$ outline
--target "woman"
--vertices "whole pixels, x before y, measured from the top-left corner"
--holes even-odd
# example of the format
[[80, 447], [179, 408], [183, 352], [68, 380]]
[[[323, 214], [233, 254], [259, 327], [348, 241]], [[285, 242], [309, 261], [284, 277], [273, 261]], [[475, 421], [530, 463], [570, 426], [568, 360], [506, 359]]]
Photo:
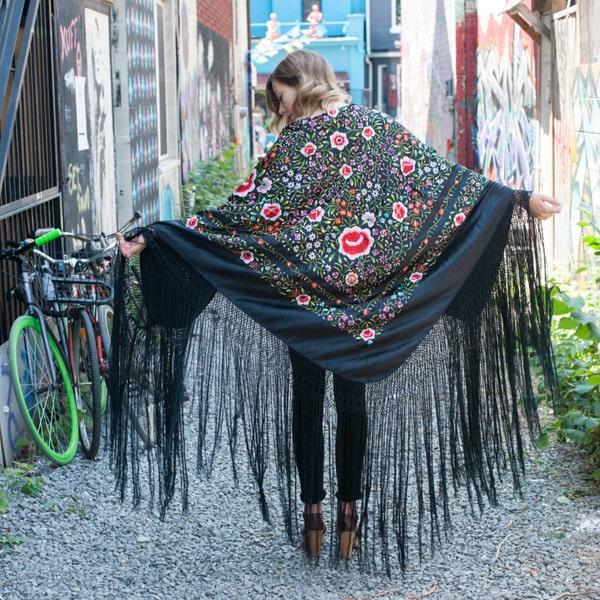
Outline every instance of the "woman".
[[[537, 260], [535, 227], [526, 218], [545, 219], [560, 211], [560, 202], [542, 194], [514, 191], [441, 158], [387, 115], [354, 104], [338, 86], [331, 65], [318, 53], [301, 49], [282, 59], [267, 82], [267, 103], [274, 116], [271, 128], [279, 136], [275, 145], [223, 207], [181, 223], [156, 223], [129, 241], [120, 238], [120, 252], [127, 258], [148, 247], [145, 290], [147, 302], [160, 298], [160, 321], [171, 305], [157, 270], [173, 279], [173, 264], [203, 281], [189, 312], [191, 321], [212, 299], [216, 289], [290, 347], [292, 394], [292, 438], [304, 506], [303, 538], [311, 557], [319, 556], [326, 527], [323, 515], [323, 405], [326, 392], [326, 371], [332, 371], [337, 414], [335, 459], [338, 483], [337, 526], [341, 558], [350, 558], [358, 543], [358, 500], [365, 489], [361, 527], [368, 524], [368, 500], [377, 505], [380, 533], [386, 530], [384, 513], [392, 504], [401, 565], [405, 559], [408, 475], [416, 477], [419, 516], [429, 494], [432, 536], [437, 526], [437, 502], [448, 512], [445, 473], [435, 474], [435, 454], [445, 466], [448, 452], [454, 483], [466, 480], [479, 500], [481, 489], [493, 502], [496, 455], [509, 455], [514, 476], [521, 452], [520, 434], [513, 444], [515, 395], [525, 393], [529, 423], [533, 425], [535, 409], [526, 349], [507, 344], [504, 335], [535, 345], [552, 380], [545, 299], [531, 294], [541, 274]], [[251, 419], [255, 474], [263, 497], [265, 419], [248, 417], [259, 403], [253, 401], [243, 413], [245, 422]], [[427, 364], [413, 365], [434, 336], [444, 340]], [[174, 462], [168, 470], [166, 504], [172, 495]], [[417, 368], [422, 377], [422, 390], [407, 375]], [[481, 425], [484, 407], [493, 424], [490, 430]], [[282, 459], [288, 475], [283, 495], [292, 488], [287, 463]], [[366, 383], [373, 392], [371, 404], [366, 405]], [[489, 370], [499, 385], [484, 383]], [[117, 372], [113, 382], [128, 376]], [[121, 466], [127, 460], [117, 451]], [[522, 252], [508, 251], [518, 244]]]

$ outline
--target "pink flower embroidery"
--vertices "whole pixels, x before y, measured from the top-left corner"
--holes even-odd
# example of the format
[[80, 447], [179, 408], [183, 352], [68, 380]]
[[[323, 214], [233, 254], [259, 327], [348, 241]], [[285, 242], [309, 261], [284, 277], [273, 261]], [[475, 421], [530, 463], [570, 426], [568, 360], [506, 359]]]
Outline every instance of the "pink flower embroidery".
[[368, 140], [371, 139], [374, 135], [375, 133], [374, 129], [370, 126], [368, 126], [363, 129], [362, 134], [364, 138]]
[[369, 229], [365, 229], [355, 226], [356, 227], [345, 228], [338, 238], [339, 244], [339, 252], [353, 260], [359, 257], [369, 254], [374, 241]]
[[367, 223], [371, 228], [375, 223], [376, 218], [374, 213], [370, 212], [365, 212], [362, 216], [362, 220]]
[[261, 185], [257, 187], [257, 191], [261, 193], [265, 193], [269, 191], [270, 190], [272, 186], [272, 182], [269, 178], [265, 177]]
[[394, 219], [400, 222], [404, 221], [407, 215], [407, 209], [405, 205], [401, 202], [395, 202], [393, 205], [393, 215], [392, 215]]
[[308, 142], [302, 150], [301, 148], [301, 152], [304, 156], [308, 157], [312, 155], [316, 152], [317, 149], [314, 143]]
[[251, 263], [254, 259], [254, 254], [250, 251], [244, 250], [246, 251], [242, 251], [240, 256], [241, 260], [245, 262], [247, 264]]
[[415, 283], [421, 280], [423, 276], [423, 274], [419, 272], [413, 272], [410, 276], [409, 278], [411, 282]]
[[318, 207], [314, 209], [308, 214], [308, 218], [310, 221], [317, 222], [321, 222], [325, 212], [323, 208], [319, 207]]
[[262, 206], [261, 215], [264, 219], [268, 220], [273, 221], [277, 220], [282, 213], [281, 208], [279, 203], [271, 204], [267, 203]]
[[346, 164], [342, 166], [340, 170], [340, 174], [346, 179], [347, 179], [351, 176], [353, 172], [351, 166]]
[[186, 226], [189, 228], [195, 229], [196, 228], [198, 224], [198, 220], [197, 216], [193, 216], [193, 217], [188, 218], [186, 222]]
[[311, 296], [307, 294], [300, 294], [296, 296], [296, 301], [298, 305], [303, 306], [310, 304]]
[[345, 281], [348, 286], [353, 286], [357, 284], [359, 280], [357, 275], [353, 272], [351, 272], [346, 275]]
[[360, 334], [361, 338], [366, 341], [370, 341], [374, 339], [375, 335], [375, 331], [371, 328], [367, 328], [363, 330], [362, 330]]
[[345, 133], [335, 131], [330, 137], [331, 146], [336, 149], [341, 150], [349, 143], [349, 141]]
[[463, 213], [458, 213], [454, 218], [454, 222], [456, 226], [460, 226], [466, 219], [466, 215]]
[[401, 160], [401, 170], [404, 175], [407, 175], [414, 171], [415, 167], [415, 160], [408, 157], [403, 157]]
[[243, 183], [234, 191], [234, 195], [245, 197], [250, 192], [255, 189], [255, 184], [256, 172], [254, 169], [247, 180]]

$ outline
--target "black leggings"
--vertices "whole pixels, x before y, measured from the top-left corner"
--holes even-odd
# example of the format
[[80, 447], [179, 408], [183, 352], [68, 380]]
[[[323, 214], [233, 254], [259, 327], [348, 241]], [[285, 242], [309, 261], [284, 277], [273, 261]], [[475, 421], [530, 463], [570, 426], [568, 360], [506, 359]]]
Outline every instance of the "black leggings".
[[[321, 502], [326, 495], [323, 481], [324, 461], [323, 411], [325, 391], [325, 370], [294, 350], [289, 348], [293, 374], [293, 442], [301, 488], [301, 499], [304, 503], [313, 504]], [[366, 449], [367, 421], [365, 398], [365, 385], [334, 374], [334, 393], [337, 415], [336, 466], [338, 485], [337, 497], [339, 501], [349, 502], [361, 498], [361, 472]]]

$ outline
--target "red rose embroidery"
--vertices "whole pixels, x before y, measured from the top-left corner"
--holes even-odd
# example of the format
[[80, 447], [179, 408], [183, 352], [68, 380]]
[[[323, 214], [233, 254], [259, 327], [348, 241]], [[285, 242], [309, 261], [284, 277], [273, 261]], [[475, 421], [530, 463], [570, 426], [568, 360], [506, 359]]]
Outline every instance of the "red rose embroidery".
[[277, 220], [282, 213], [280, 205], [279, 203], [269, 204], [268, 203], [263, 205], [263, 207], [261, 211], [261, 215], [267, 220], [273, 221]]
[[406, 218], [407, 214], [407, 209], [405, 205], [401, 202], [395, 202], [393, 205], [393, 218], [398, 221], [401, 222]]
[[315, 144], [308, 142], [305, 146], [301, 151], [301, 152], [304, 156], [308, 157], [312, 155], [316, 152], [317, 148], [316, 148]]
[[359, 257], [369, 254], [374, 241], [369, 229], [363, 229], [357, 226], [349, 228], [345, 228], [338, 238], [339, 242], [339, 251], [344, 255], [353, 260]]
[[375, 133], [374, 129], [370, 126], [368, 126], [363, 129], [362, 134], [364, 138], [368, 140], [372, 138]]
[[254, 259], [254, 256], [252, 252], [248, 251], [242, 251], [240, 256], [241, 260], [242, 260], [247, 264], [251, 263]]
[[346, 179], [347, 179], [351, 176], [353, 172], [351, 166], [349, 165], [343, 165], [340, 170], [340, 174]]
[[423, 274], [419, 272], [413, 272], [410, 276], [409, 278], [411, 282], [415, 283], [421, 280], [423, 276]]
[[330, 136], [331, 147], [341, 150], [349, 143], [348, 139], [345, 133], [336, 132]]
[[367, 328], [363, 330], [362, 330], [360, 334], [361, 338], [366, 341], [370, 341], [374, 339], [375, 335], [375, 331], [371, 328]]
[[331, 116], [334, 117], [338, 115], [339, 112], [337, 108], [332, 108], [334, 109], [330, 109], [326, 112]]
[[190, 228], [194, 229], [197, 227], [198, 223], [198, 218], [195, 216], [188, 218], [186, 222], [186, 226]]
[[407, 175], [414, 171], [415, 167], [415, 160], [408, 157], [403, 157], [401, 160], [401, 170], [404, 175]]
[[248, 179], [237, 188], [233, 193], [238, 196], [244, 197], [255, 188], [256, 171], [253, 170]]
[[321, 222], [325, 212], [323, 208], [319, 207], [318, 207], [314, 209], [308, 214], [308, 216], [309, 220], [315, 222]]
[[304, 306], [309, 304], [311, 299], [311, 296], [307, 294], [300, 294], [296, 296], [296, 301], [300, 306]]
[[454, 218], [454, 222], [456, 226], [460, 226], [466, 219], [466, 215], [463, 213], [458, 213]]

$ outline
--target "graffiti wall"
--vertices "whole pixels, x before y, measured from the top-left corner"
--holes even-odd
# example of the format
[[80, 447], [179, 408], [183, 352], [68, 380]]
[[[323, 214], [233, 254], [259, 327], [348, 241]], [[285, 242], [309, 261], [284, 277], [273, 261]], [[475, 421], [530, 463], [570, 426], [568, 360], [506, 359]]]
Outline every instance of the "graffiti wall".
[[533, 189], [535, 185], [537, 154], [537, 133], [535, 45], [509, 17], [499, 15], [503, 3], [496, 0], [478, 0], [479, 29], [478, 52], [477, 121], [477, 147], [480, 169], [483, 174], [506, 185], [522, 189]]
[[158, 167], [159, 156], [158, 141], [157, 87], [156, 76], [154, 0], [128, 0], [126, 7], [127, 66], [128, 74], [127, 90], [129, 110], [129, 126], [131, 161], [132, 208], [142, 213], [142, 223], [148, 223], [160, 218], [160, 209]]
[[84, 231], [113, 231], [116, 221], [114, 167], [114, 133], [112, 117], [112, 93], [110, 63], [110, 37], [109, 18], [106, 8], [102, 11], [81, 7], [81, 3], [75, 0], [57, 3], [57, 21], [59, 48], [58, 82], [60, 146], [62, 170], [64, 223], [66, 227]]

